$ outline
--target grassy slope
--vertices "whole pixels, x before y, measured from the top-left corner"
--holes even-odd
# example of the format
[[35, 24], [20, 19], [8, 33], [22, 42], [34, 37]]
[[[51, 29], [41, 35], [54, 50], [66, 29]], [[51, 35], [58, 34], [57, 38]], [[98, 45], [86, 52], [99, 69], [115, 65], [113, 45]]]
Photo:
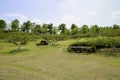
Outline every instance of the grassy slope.
[[111, 57], [107, 57], [93, 54], [88, 55], [74, 54], [70, 54], [65, 52], [65, 49], [70, 42], [71, 44], [71, 40], [67, 40], [69, 41], [63, 41], [58, 43], [60, 44], [56, 47], [44, 46], [46, 47], [37, 47], [35, 44], [35, 42], [32, 42], [25, 46], [22, 46], [23, 52], [16, 53], [12, 53], [11, 51], [17, 48], [17, 47], [12, 44], [7, 43], [2, 41], [0, 41], [0, 80], [120, 80], [120, 58]]

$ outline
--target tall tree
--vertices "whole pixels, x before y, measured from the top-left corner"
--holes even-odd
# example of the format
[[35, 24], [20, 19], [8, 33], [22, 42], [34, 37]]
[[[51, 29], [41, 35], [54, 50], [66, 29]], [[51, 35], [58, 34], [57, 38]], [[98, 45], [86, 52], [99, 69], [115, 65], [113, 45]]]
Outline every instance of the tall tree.
[[26, 32], [26, 28], [25, 25], [21, 25], [20, 29], [21, 30], [19, 31]]
[[41, 30], [42, 35], [43, 34], [47, 33], [47, 27], [48, 25], [47, 24], [43, 24]]
[[11, 28], [13, 31], [17, 31], [19, 28], [19, 20], [16, 19], [12, 21], [11, 24]]
[[83, 25], [80, 29], [80, 33], [85, 34], [89, 32], [89, 27], [87, 25]]
[[23, 30], [25, 30], [25, 32], [29, 33], [31, 29], [32, 25], [31, 21], [26, 21], [28, 22], [24, 22], [23, 25]]
[[0, 30], [3, 30], [1, 31], [5, 30], [6, 26], [7, 25], [5, 21], [1, 19], [0, 22]]
[[113, 29], [119, 29], [120, 27], [119, 25], [115, 24], [113, 25]]
[[67, 28], [65, 28], [64, 33], [65, 35], [69, 35], [70, 34], [70, 30]]
[[58, 26], [58, 30], [60, 31], [60, 34], [64, 34], [66, 28], [66, 24], [63, 23]]
[[51, 35], [52, 32], [53, 24], [51, 23], [47, 25], [48, 31]]
[[51, 31], [53, 35], [54, 34], [57, 34], [57, 27], [53, 27]]
[[92, 27], [91, 25], [90, 32], [92, 34], [98, 34], [99, 32], [99, 27], [97, 25], [93, 25]]
[[33, 29], [33, 31], [32, 32], [36, 34], [40, 34], [41, 32], [41, 25], [39, 25], [37, 24]]
[[73, 24], [71, 26], [71, 34], [74, 35], [78, 34], [79, 33], [79, 29], [77, 25]]

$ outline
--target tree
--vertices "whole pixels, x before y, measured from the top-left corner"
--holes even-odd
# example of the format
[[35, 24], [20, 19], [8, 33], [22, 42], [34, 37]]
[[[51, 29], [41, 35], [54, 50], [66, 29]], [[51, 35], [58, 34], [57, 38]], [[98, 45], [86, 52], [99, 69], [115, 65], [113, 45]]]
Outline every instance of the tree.
[[71, 26], [71, 34], [74, 35], [78, 34], [79, 33], [79, 29], [77, 25], [73, 24]]
[[60, 31], [60, 34], [64, 34], [65, 32], [66, 26], [67, 25], [63, 23], [58, 26], [58, 30]]
[[51, 23], [47, 25], [48, 31], [51, 35], [52, 32], [53, 24]]
[[1, 31], [5, 30], [6, 26], [7, 25], [5, 21], [1, 19], [0, 22], [0, 29]]
[[17, 31], [19, 28], [19, 20], [16, 19], [12, 21], [11, 24], [11, 28], [13, 31]]
[[22, 32], [26, 32], [26, 28], [25, 25], [21, 25], [21, 30]]
[[53, 35], [54, 34], [57, 34], [57, 27], [53, 27], [51, 31]]
[[66, 28], [65, 27], [64, 33], [65, 35], [69, 35], [70, 34], [70, 30]]
[[99, 32], [99, 27], [97, 25], [93, 25], [92, 27], [91, 25], [90, 32], [92, 34], [98, 34]]
[[42, 35], [43, 34], [47, 33], [47, 24], [43, 24], [41, 30]]
[[80, 33], [85, 34], [89, 32], [89, 29], [87, 25], [83, 25], [80, 29]]
[[41, 25], [38, 25], [38, 24], [32, 29], [32, 33], [39, 34], [41, 33]]
[[31, 21], [26, 21], [28, 22], [24, 22], [22, 27], [25, 32], [29, 33], [31, 29], [32, 25]]
[[120, 27], [119, 25], [114, 24], [113, 27], [113, 29], [119, 29]]
[[18, 46], [18, 48], [16, 49], [20, 50], [21, 49], [21, 45], [24, 44], [26, 44], [29, 40], [29, 36], [28, 35], [24, 33], [25, 34], [21, 33], [15, 32], [13, 34], [12, 32], [9, 36], [9, 41], [14, 44]]

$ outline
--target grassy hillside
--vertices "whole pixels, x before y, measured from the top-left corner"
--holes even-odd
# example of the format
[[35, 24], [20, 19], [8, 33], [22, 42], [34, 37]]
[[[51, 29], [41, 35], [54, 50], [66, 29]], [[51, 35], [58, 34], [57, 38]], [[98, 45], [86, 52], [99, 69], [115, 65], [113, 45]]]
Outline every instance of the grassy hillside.
[[30, 42], [26, 45], [22, 45], [22, 50], [20, 52], [14, 50], [18, 47], [13, 44], [8, 43], [1, 40], [0, 41], [0, 80], [120, 80], [120, 57], [115, 57], [109, 56], [109, 57], [101, 55], [95, 54], [70, 54], [66, 52], [66, 49], [71, 42], [73, 42], [73, 40], [70, 40], [58, 42], [58, 45], [53, 47], [49, 45], [47, 46], [36, 46], [35, 43], [37, 42]]

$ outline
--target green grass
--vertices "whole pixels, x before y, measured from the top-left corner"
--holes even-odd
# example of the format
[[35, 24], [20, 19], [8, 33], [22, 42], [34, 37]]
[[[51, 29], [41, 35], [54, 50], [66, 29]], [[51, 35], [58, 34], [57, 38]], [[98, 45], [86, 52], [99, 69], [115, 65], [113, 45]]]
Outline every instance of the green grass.
[[36, 46], [35, 43], [37, 42], [30, 42], [26, 45], [23, 45], [21, 51], [18, 51], [14, 50], [18, 47], [14, 45], [0, 40], [0, 80], [120, 80], [120, 57], [114, 57], [110, 56], [108, 57], [96, 54], [70, 54], [66, 52], [66, 48], [67, 48], [69, 44], [70, 44], [75, 41], [74, 40], [70, 40], [62, 41], [58, 42], [58, 45], [54, 47], [50, 46]]

